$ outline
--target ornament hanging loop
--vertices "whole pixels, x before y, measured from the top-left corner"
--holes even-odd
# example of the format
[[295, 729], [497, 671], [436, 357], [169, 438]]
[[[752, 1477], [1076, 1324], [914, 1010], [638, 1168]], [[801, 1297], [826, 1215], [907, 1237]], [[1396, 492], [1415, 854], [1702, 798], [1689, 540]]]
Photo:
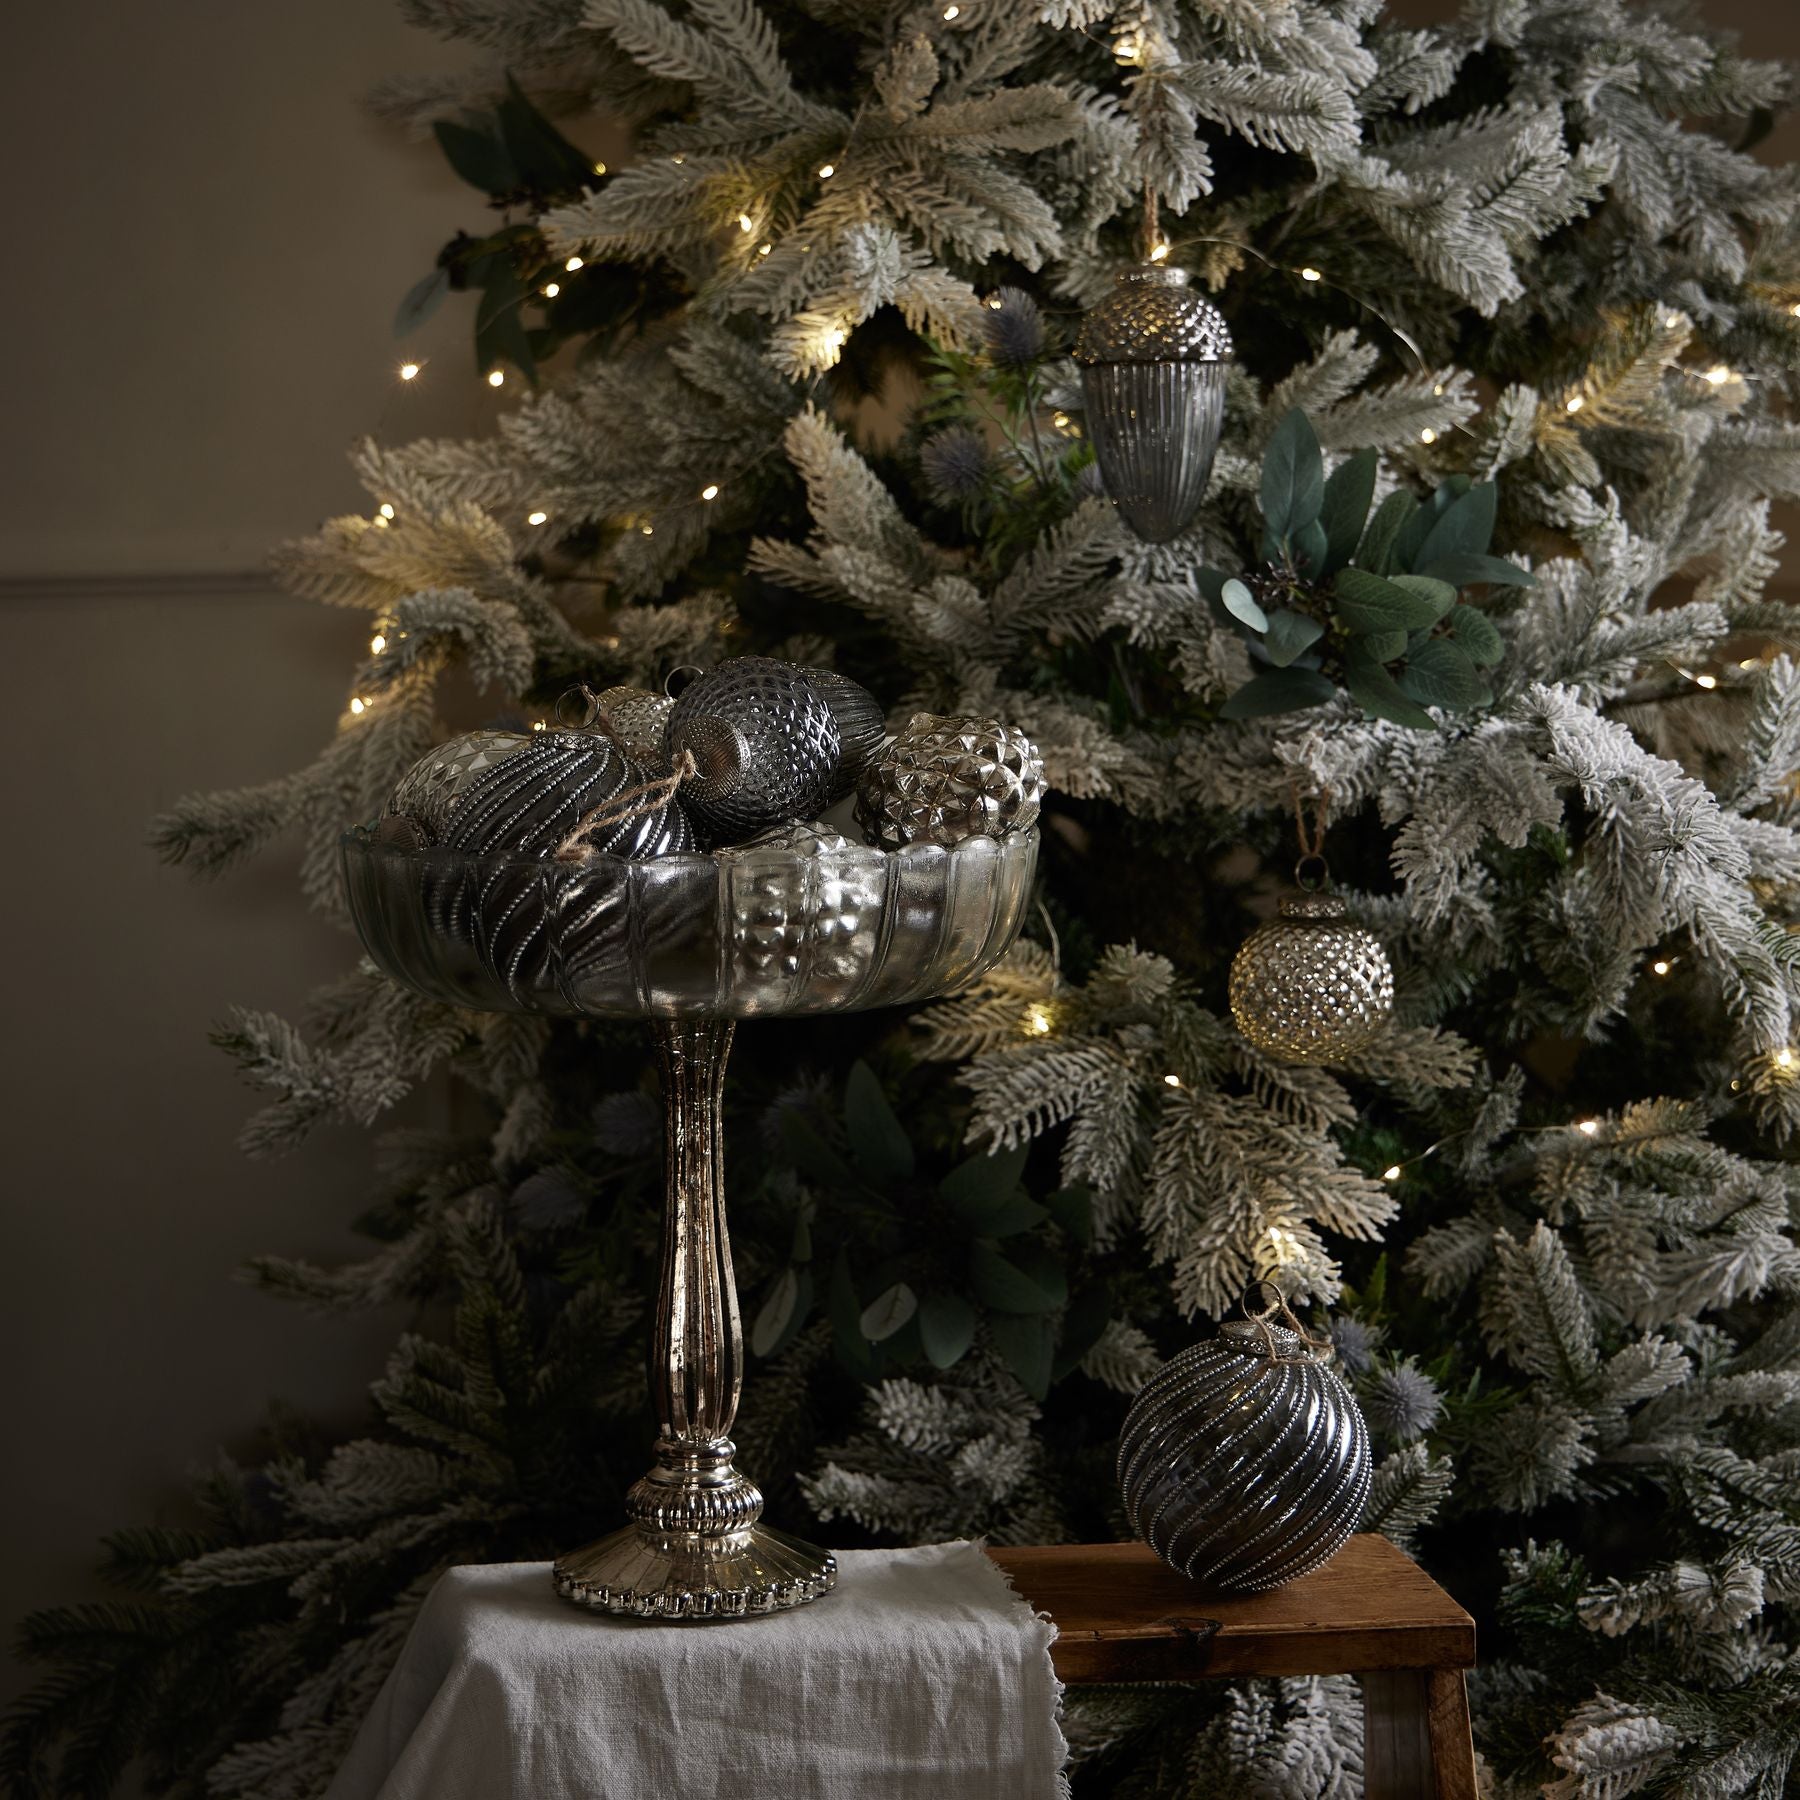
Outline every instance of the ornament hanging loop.
[[555, 723], [563, 728], [586, 729], [591, 728], [600, 712], [599, 696], [583, 682], [562, 692], [557, 699], [553, 712]]
[[1156, 253], [1161, 243], [1159, 201], [1155, 183], [1147, 176], [1144, 185], [1144, 204], [1143, 208], [1144, 228], [1144, 261], [1149, 262], [1156, 260]]
[[[1330, 1361], [1336, 1352], [1329, 1339], [1311, 1335], [1293, 1311], [1282, 1289], [1270, 1279], [1258, 1278], [1247, 1285], [1240, 1303], [1247, 1321], [1254, 1326], [1272, 1363], [1320, 1363]], [[1258, 1310], [1257, 1301], [1264, 1295], [1273, 1296]]]
[[1331, 794], [1329, 788], [1321, 788], [1313, 804], [1313, 816], [1309, 826], [1305, 806], [1297, 782], [1292, 788], [1296, 833], [1301, 853], [1294, 869], [1294, 880], [1303, 891], [1316, 892], [1328, 888], [1330, 883], [1329, 867], [1323, 852], [1328, 825]]

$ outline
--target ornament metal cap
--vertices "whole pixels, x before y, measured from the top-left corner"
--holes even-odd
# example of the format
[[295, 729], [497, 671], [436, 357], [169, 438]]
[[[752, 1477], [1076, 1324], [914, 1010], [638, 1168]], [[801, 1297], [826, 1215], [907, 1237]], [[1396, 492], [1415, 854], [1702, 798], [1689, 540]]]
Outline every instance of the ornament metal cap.
[[1118, 273], [1114, 292], [1084, 316], [1073, 351], [1074, 360], [1085, 366], [1125, 362], [1221, 362], [1233, 359], [1233, 342], [1223, 315], [1206, 299], [1188, 289], [1189, 271], [1160, 264], [1142, 264]]

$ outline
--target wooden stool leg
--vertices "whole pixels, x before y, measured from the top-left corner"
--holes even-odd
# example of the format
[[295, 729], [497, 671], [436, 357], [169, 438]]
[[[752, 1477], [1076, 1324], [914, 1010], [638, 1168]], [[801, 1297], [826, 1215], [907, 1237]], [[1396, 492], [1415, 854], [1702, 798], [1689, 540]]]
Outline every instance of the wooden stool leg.
[[1460, 1669], [1370, 1671], [1362, 1674], [1365, 1714], [1365, 1800], [1476, 1800], [1473, 1748], [1464, 1679]]

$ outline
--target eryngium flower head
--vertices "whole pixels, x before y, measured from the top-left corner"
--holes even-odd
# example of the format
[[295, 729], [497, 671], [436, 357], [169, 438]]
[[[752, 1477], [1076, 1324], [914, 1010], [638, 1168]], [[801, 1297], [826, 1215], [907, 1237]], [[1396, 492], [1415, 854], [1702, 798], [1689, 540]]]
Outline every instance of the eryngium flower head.
[[989, 353], [996, 366], [1021, 369], [1034, 363], [1043, 355], [1045, 340], [1043, 315], [1035, 300], [1021, 289], [1002, 286], [993, 298], [1000, 304], [983, 309], [983, 327]]
[[934, 497], [945, 505], [959, 505], [975, 499], [985, 490], [993, 462], [987, 444], [978, 432], [966, 426], [954, 426], [926, 441], [921, 450], [921, 464], [926, 481]]
[[1362, 1402], [1369, 1425], [1376, 1432], [1398, 1442], [1410, 1442], [1426, 1433], [1436, 1422], [1442, 1410], [1442, 1398], [1434, 1383], [1409, 1360], [1378, 1371], [1363, 1385]]
[[1381, 1339], [1381, 1331], [1352, 1316], [1344, 1315], [1332, 1319], [1326, 1330], [1341, 1366], [1352, 1376], [1366, 1373], [1373, 1365], [1375, 1353]]

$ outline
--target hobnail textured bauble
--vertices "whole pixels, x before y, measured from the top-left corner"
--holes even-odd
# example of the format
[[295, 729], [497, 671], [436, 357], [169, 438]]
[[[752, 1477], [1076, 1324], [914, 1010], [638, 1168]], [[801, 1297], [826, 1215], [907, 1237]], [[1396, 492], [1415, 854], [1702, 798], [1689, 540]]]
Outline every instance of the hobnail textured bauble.
[[977, 834], [1000, 837], [1034, 823], [1044, 790], [1041, 758], [1026, 734], [991, 718], [919, 714], [881, 750], [864, 774], [857, 793], [856, 815], [872, 842], [892, 851], [917, 842], [951, 846]]
[[478, 777], [529, 742], [531, 734], [497, 730], [477, 730], [438, 744], [406, 772], [396, 786], [385, 810], [388, 816], [402, 815], [415, 822], [427, 843], [438, 841], [465, 789]]
[[1222, 430], [1226, 367], [1233, 355], [1229, 331], [1218, 309], [1187, 288], [1188, 272], [1159, 265], [1144, 265], [1119, 274], [1114, 293], [1083, 317], [1073, 354], [1081, 368], [1087, 423], [1104, 486], [1133, 533], [1147, 542], [1166, 542], [1187, 528], [1203, 500]]
[[880, 940], [887, 884], [882, 859], [818, 821], [793, 820], [764, 831], [746, 843], [718, 852], [719, 858], [736, 863], [729, 883], [731, 957], [738, 978], [766, 982], [771, 974], [793, 975], [805, 968], [815, 982], [840, 984], [846, 994], [867, 974], [874, 945]]
[[1271, 1589], [1319, 1567], [1338, 1551], [1360, 1523], [1370, 1488], [1371, 1462], [1367, 1428], [1353, 1393], [1304, 1340], [1282, 1328], [1237, 1321], [1221, 1327], [1220, 1337], [1178, 1353], [1147, 1384], [1130, 1407], [1119, 1442], [1118, 1475], [1126, 1514], [1134, 1530], [1173, 1568], [1215, 1591], [1253, 1592]]
[[664, 694], [626, 686], [616, 686], [603, 690], [595, 700], [595, 725], [612, 737], [632, 760], [651, 767], [661, 765], [668, 719], [675, 702]]
[[698, 770], [681, 785], [681, 799], [700, 829], [712, 842], [735, 843], [774, 823], [815, 814], [828, 803], [840, 758], [842, 743], [829, 705], [805, 675], [788, 664], [764, 656], [732, 659], [693, 679], [681, 690], [668, 719], [665, 744], [671, 762], [685, 750], [693, 754]]
[[1284, 897], [1279, 918], [1259, 926], [1236, 951], [1229, 974], [1229, 1001], [1238, 1030], [1255, 1046], [1285, 1061], [1300, 1064], [1332, 1062], [1357, 1052], [1378, 1035], [1392, 1014], [1394, 996], [1393, 970], [1382, 944], [1372, 932], [1349, 921], [1343, 900], [1323, 893]]
[[834, 802], [850, 793], [887, 736], [885, 714], [873, 695], [858, 683], [831, 669], [794, 665], [825, 702], [838, 729], [840, 744], [839, 764], [829, 797]]

